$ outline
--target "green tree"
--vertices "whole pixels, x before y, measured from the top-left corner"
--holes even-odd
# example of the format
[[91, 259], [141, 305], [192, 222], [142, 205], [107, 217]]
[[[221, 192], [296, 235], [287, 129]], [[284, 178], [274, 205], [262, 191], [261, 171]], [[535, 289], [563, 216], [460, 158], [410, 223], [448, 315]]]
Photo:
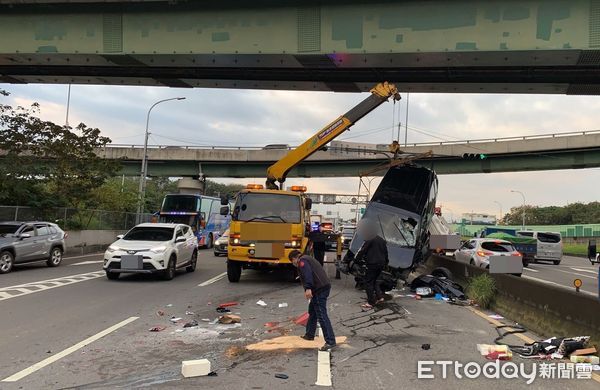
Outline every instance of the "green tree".
[[[99, 129], [87, 127], [83, 122], [74, 129], [38, 118], [39, 105], [35, 103], [29, 108], [0, 104], [0, 174], [3, 179], [0, 185], [0, 202], [9, 205], [24, 205], [36, 207], [45, 207], [63, 205], [77, 208], [88, 207], [94, 190], [101, 186], [108, 177], [114, 176], [118, 168], [116, 163], [99, 158], [94, 151], [111, 142], [109, 138], [101, 136]], [[2, 96], [8, 96], [6, 92], [2, 90]]]
[[221, 196], [225, 195], [232, 196], [245, 187], [243, 185], [235, 184], [227, 184], [215, 182], [211, 180], [206, 180], [205, 194], [209, 196]]

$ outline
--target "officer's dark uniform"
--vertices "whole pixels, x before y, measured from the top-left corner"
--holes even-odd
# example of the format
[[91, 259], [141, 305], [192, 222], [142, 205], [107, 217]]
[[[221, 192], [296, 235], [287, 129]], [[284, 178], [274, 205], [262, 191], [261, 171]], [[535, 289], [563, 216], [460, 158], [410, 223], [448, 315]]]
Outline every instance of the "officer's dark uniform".
[[356, 255], [356, 258], [365, 257], [366, 261], [365, 288], [369, 304], [373, 305], [380, 299], [384, 297], [377, 280], [385, 266], [387, 266], [389, 262], [386, 240], [377, 235], [373, 239], [365, 241], [363, 245]]
[[309, 239], [313, 244], [313, 253], [316, 260], [322, 265], [324, 264], [324, 257], [326, 249], [326, 243], [327, 235], [322, 232], [318, 231], [314, 231], [309, 234]]
[[309, 318], [306, 327], [306, 336], [309, 338], [314, 338], [316, 332], [317, 322], [321, 325], [325, 342], [332, 347], [336, 344], [334, 332], [327, 312], [327, 301], [331, 288], [330, 282], [323, 268], [315, 258], [305, 255], [298, 260], [298, 268], [301, 281], [305, 290], [312, 290], [312, 298], [309, 304]]

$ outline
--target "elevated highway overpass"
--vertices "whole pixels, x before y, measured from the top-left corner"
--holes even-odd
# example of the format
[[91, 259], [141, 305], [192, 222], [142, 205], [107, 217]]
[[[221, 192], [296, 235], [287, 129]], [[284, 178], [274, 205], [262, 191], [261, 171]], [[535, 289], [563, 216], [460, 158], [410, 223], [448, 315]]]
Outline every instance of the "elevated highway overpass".
[[368, 90], [374, 83], [386, 80], [396, 83], [402, 91], [433, 92], [593, 94], [600, 93], [600, 0], [542, 0], [516, 1], [458, 0], [450, 1], [328, 0], [184, 1], [150, 0], [0, 0], [0, 83], [67, 83], [185, 87], [245, 88], [355, 92]]
[[[420, 154], [431, 150], [434, 157], [415, 161], [419, 164], [435, 169], [438, 174], [484, 173], [588, 168], [600, 167], [600, 130], [586, 132], [464, 141], [411, 144], [401, 150], [406, 154]], [[259, 148], [226, 147], [151, 146], [148, 150], [148, 172], [150, 176], [194, 176], [248, 178], [265, 176], [267, 167], [282, 157], [288, 151]], [[327, 151], [319, 151], [290, 172], [289, 177], [355, 177], [368, 170], [389, 160], [390, 154], [387, 150], [387, 145], [362, 144], [339, 141], [333, 141]], [[139, 175], [143, 156], [143, 147], [132, 145], [111, 145], [97, 152], [101, 157], [121, 162], [123, 175]], [[465, 159], [463, 154], [485, 154], [485, 159]]]

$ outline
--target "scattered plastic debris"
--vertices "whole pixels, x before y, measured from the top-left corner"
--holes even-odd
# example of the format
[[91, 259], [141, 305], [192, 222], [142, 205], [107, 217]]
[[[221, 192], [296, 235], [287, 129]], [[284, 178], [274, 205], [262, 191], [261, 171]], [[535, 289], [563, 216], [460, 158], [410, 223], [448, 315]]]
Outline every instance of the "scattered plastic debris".
[[281, 303], [277, 306], [280, 308], [283, 308], [288, 307], [288, 303], [284, 302], [285, 303]]
[[285, 374], [278, 373], [274, 375], [276, 376], [275, 377], [280, 379], [284, 379], [284, 380], [289, 378], [289, 376]]
[[477, 344], [477, 349], [480, 353], [484, 357], [489, 360], [512, 360], [512, 353], [507, 345], [497, 345], [481, 344]]
[[188, 377], [204, 376], [208, 375], [211, 371], [211, 363], [206, 359], [202, 359], [198, 360], [182, 361], [182, 367], [181, 371], [183, 376], [187, 378]]
[[160, 332], [166, 329], [166, 327], [164, 326], [155, 326], [151, 328], [148, 330], [151, 332]]
[[176, 328], [175, 333], [180, 333], [185, 331], [185, 329], [177, 329]]
[[236, 306], [240, 303], [238, 302], [228, 302], [224, 303], [218, 305], [220, 306], [217, 307], [222, 308]]
[[416, 294], [419, 296], [425, 296], [425, 297], [433, 295], [433, 290], [429, 287], [419, 287], [417, 288], [416, 289]]
[[441, 301], [443, 298], [442, 294], [438, 293], [436, 293], [434, 297], [435, 300]]
[[293, 320], [295, 324], [303, 326], [306, 326], [309, 316], [308, 312], [306, 312], [304, 313]]
[[210, 322], [211, 320], [207, 318], [203, 318], [202, 320], [201, 318], [201, 321], [206, 322]]
[[197, 321], [196, 320], [192, 320], [192, 321], [185, 323], [183, 327], [186, 328], [194, 327], [199, 325]]
[[176, 323], [182, 320], [182, 318], [178, 317], [172, 317], [170, 320], [171, 322]]
[[421, 347], [423, 350], [429, 350], [431, 346], [429, 345], [431, 344], [422, 344]]
[[185, 314], [188, 315], [195, 315], [195, 313], [190, 311], [186, 311]]
[[596, 365], [600, 364], [600, 358], [597, 356], [585, 356], [571, 355], [569, 360], [573, 363], [586, 363], [594, 365]]
[[217, 307], [216, 311], [219, 313], [230, 313], [231, 311], [229, 309], [222, 307]]
[[166, 307], [171, 307], [174, 305], [172, 304], [167, 304]]
[[165, 314], [165, 312], [161, 310], [159, 310], [156, 312], [157, 316], [164, 316]]
[[268, 306], [267, 305], [266, 301], [265, 303], [262, 299], [256, 302], [256, 304], [260, 306], [264, 307]]
[[218, 322], [222, 324], [228, 324], [241, 323], [241, 317], [235, 315], [228, 314], [220, 317], [219, 316]]
[[265, 327], [272, 328], [276, 327], [280, 325], [280, 322], [268, 322], [264, 324]]
[[488, 315], [488, 317], [496, 320], [504, 319], [504, 317], [500, 315], [496, 314], [491, 314], [493, 315]]

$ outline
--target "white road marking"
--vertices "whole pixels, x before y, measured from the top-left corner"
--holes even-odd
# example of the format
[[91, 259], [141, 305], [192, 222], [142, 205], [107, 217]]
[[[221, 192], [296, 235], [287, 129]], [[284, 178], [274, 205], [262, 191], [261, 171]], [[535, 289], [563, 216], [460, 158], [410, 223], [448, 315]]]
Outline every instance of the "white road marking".
[[103, 263], [103, 260], [99, 260], [95, 261], [85, 261], [72, 264], [69, 265], [71, 266], [76, 266], [83, 265], [94, 264]]
[[536, 272], [536, 273], [541, 271], [534, 269], [530, 267], [524, 267], [523, 270], [526, 271]]
[[49, 365], [61, 359], [103, 337], [128, 324], [138, 319], [140, 317], [129, 317], [129, 318], [98, 333], [64, 350], [15, 374], [2, 380], [2, 382], [15, 382]]
[[[541, 279], [526, 275], [522, 275], [522, 278], [524, 278], [547, 284], [555, 285], [556, 286], [567, 289], [572, 289], [567, 286], [562, 285], [558, 283], [542, 279]], [[582, 290], [580, 290], [580, 293], [586, 294], [591, 296], [596, 297], [596, 294]]]
[[4, 287], [0, 288], [0, 301], [43, 291], [93, 279], [104, 276], [105, 272], [103, 271], [97, 271], [95, 272], [66, 276], [53, 279], [27, 283], [19, 285]]
[[99, 252], [99, 253], [84, 255], [74, 256], [64, 257], [63, 259], [65, 260], [70, 259], [74, 259], [91, 257], [95, 257], [103, 255], [104, 252]]
[[224, 278], [227, 274], [226, 272], [223, 273], [218, 275], [198, 285], [198, 286], [203, 287], [209, 285], [218, 281]]
[[315, 385], [320, 386], [326, 386], [331, 387], [332, 385], [331, 375], [330, 358], [330, 352], [318, 351], [317, 372], [317, 380]]
[[598, 273], [598, 271], [594, 270], [584, 269], [571, 267], [571, 269], [577, 271], [582, 272], [586, 272], [591, 273], [595, 275], [599, 274]]

